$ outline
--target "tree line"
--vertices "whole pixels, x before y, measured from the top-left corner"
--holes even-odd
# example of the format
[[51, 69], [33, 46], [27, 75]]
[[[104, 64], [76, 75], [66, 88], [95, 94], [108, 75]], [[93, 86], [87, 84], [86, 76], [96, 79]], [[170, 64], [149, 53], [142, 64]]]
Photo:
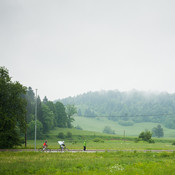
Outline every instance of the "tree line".
[[76, 114], [76, 109], [74, 105], [67, 104], [66, 106], [62, 103], [58, 101], [56, 103], [49, 101], [46, 96], [42, 101], [39, 96], [35, 97], [35, 95], [31, 87], [26, 87], [18, 82], [14, 82], [12, 81], [8, 71], [5, 67], [0, 67], [0, 148], [11, 148], [14, 146], [21, 144], [21, 138], [25, 136], [25, 140], [34, 138], [35, 126], [35, 108], [37, 102], [37, 138], [42, 139], [45, 134], [55, 127], [62, 127], [67, 128], [65, 127], [71, 128], [72, 126], [71, 124], [73, 120], [72, 115]]
[[175, 94], [169, 94], [165, 92], [160, 93], [150, 92], [145, 92], [133, 90], [129, 92], [121, 92], [117, 90], [112, 91], [101, 91], [84, 93], [84, 94], [73, 97], [69, 97], [61, 100], [64, 105], [71, 103], [76, 105], [79, 116], [90, 117], [106, 117], [111, 120], [115, 121], [122, 125], [127, 126], [135, 124], [133, 123], [146, 122], [152, 122], [159, 123], [163, 125], [168, 128], [175, 129]]

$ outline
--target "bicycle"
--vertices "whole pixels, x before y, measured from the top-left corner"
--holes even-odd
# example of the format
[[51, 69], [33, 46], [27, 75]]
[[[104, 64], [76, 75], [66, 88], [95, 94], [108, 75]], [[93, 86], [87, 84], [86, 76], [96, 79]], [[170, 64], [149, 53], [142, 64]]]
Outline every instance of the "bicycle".
[[41, 152], [51, 152], [51, 149], [47, 148], [43, 149], [45, 148], [39, 148], [38, 151]]
[[57, 152], [65, 152], [69, 151], [68, 147], [67, 149], [66, 146], [62, 147], [61, 145], [59, 149], [57, 149]]

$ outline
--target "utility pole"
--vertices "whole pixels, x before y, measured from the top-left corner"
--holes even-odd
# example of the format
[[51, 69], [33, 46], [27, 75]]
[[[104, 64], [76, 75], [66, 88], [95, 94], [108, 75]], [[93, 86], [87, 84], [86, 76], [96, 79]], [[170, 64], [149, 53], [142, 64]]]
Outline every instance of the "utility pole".
[[36, 88], [36, 93], [35, 106], [35, 152], [36, 150], [36, 140], [37, 126], [37, 90]]
[[124, 131], [124, 137], [123, 138], [125, 142], [125, 129]]

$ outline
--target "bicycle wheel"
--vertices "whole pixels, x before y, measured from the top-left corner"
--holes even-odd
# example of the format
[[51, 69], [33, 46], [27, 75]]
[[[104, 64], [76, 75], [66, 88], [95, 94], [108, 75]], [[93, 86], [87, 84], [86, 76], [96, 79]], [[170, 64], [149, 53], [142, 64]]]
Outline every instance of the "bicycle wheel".
[[64, 152], [68, 152], [69, 150], [70, 149], [66, 148], [65, 147]]
[[46, 149], [46, 152], [51, 152], [51, 149]]
[[43, 152], [43, 148], [39, 148], [38, 151], [39, 152]]

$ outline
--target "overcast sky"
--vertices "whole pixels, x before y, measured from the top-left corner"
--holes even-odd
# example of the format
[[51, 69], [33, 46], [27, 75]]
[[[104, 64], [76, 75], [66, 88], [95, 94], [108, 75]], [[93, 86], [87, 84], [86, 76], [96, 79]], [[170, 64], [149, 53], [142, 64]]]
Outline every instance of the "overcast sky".
[[38, 89], [38, 93], [42, 100], [45, 95], [49, 100], [53, 100], [70, 96], [74, 96], [88, 91], [107, 90], [115, 90], [126, 91], [134, 89], [148, 91], [166, 91], [170, 93], [175, 93], [175, 0], [0, 0], [0, 66], [4, 66], [8, 69], [13, 81], [18, 81], [25, 86], [31, 86], [33, 90]]

